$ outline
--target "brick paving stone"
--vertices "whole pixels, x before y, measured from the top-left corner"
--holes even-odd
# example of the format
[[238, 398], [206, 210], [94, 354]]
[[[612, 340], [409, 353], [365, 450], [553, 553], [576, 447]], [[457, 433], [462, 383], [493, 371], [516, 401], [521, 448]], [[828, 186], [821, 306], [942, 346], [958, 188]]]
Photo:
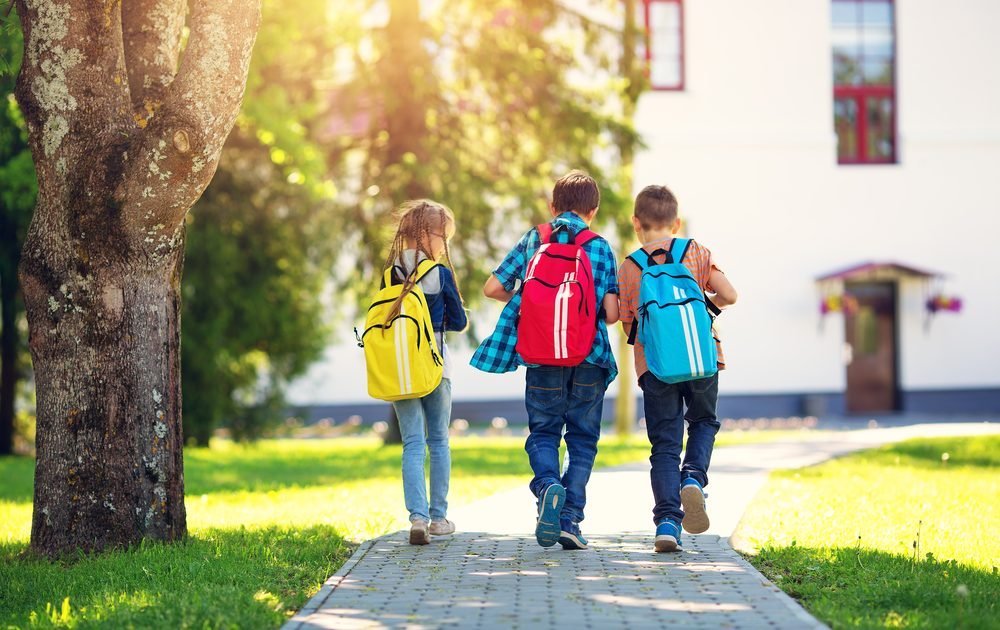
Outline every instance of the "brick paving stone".
[[[353, 556], [285, 626], [285, 630], [332, 628], [348, 630], [387, 629], [542, 629], [603, 630], [609, 628], [724, 628], [780, 630], [825, 627], [763, 576], [731, 548], [729, 539], [742, 513], [772, 468], [812, 465], [832, 456], [935, 431], [925, 426], [847, 432], [821, 442], [773, 443], [718, 449], [713, 456], [708, 503], [712, 525], [705, 535], [683, 535], [681, 553], [654, 553], [648, 464], [642, 463], [594, 473], [588, 486], [587, 519], [581, 524], [591, 544], [588, 550], [564, 551], [558, 545], [544, 549], [536, 545], [533, 535], [535, 502], [524, 487], [489, 497], [448, 515], [460, 529], [455, 535], [434, 537], [428, 546], [410, 546], [406, 530], [364, 542]], [[939, 434], [997, 433], [997, 425], [951, 425], [935, 425]]]

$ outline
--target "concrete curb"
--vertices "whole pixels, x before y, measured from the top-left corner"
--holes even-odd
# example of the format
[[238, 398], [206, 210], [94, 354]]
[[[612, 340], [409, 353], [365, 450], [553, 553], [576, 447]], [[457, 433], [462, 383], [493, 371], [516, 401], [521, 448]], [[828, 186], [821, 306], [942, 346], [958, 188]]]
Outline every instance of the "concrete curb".
[[282, 626], [280, 630], [297, 630], [301, 629], [309, 616], [320, 608], [334, 592], [344, 579], [363, 558], [380, 538], [370, 539], [362, 543], [340, 569], [327, 579], [316, 594], [290, 619]]
[[774, 596], [785, 605], [789, 612], [802, 624], [801, 628], [829, 629], [829, 627], [810, 614], [800, 603], [786, 593], [752, 565], [730, 544], [729, 538], [719, 537], [719, 545], [736, 558], [738, 564], [744, 568], [747, 572], [757, 577], [765, 588], [773, 592]]

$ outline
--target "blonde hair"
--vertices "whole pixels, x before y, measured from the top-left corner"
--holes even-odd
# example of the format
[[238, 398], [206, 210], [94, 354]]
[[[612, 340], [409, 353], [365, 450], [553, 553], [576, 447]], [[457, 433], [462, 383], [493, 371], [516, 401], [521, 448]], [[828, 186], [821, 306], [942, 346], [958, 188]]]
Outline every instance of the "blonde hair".
[[[434, 261], [435, 257], [430, 247], [431, 237], [440, 236], [444, 244], [444, 264], [454, 273], [448, 242], [455, 232], [456, 224], [452, 211], [442, 204], [426, 199], [419, 199], [403, 202], [396, 211], [397, 227], [383, 271], [394, 266], [397, 260], [402, 261], [403, 250], [410, 248], [415, 249], [418, 255], [414, 260], [419, 260], [419, 252], [427, 258]], [[403, 279], [403, 288], [399, 296], [392, 305], [387, 316], [386, 322], [397, 316], [404, 298], [415, 286], [416, 273], [409, 273]]]

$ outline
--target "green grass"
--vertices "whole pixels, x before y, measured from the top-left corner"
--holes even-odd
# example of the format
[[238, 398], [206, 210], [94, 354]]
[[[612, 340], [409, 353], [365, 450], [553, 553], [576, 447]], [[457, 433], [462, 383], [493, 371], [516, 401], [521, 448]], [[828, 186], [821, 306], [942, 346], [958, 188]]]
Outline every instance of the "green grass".
[[856, 454], [807, 469], [774, 473], [741, 522], [738, 535], [758, 550], [748, 560], [832, 628], [1000, 628], [1000, 455], [1000, 436], [969, 438], [919, 439]]
[[[353, 551], [359, 541], [404, 527], [407, 523], [400, 478], [401, 447], [382, 447], [376, 439], [355, 438], [338, 440], [266, 441], [250, 447], [220, 441], [210, 449], [186, 449], [185, 458], [186, 499], [190, 536], [179, 545], [145, 544], [138, 548], [55, 562], [34, 559], [25, 554], [30, 532], [33, 459], [0, 457], [0, 627], [94, 627], [108, 624], [118, 627], [277, 627], [306, 602]], [[521, 438], [461, 438], [452, 440], [453, 473], [449, 501], [453, 507], [526, 482], [531, 478]], [[597, 465], [606, 466], [636, 461], [649, 455], [644, 436], [624, 440], [602, 439]]]

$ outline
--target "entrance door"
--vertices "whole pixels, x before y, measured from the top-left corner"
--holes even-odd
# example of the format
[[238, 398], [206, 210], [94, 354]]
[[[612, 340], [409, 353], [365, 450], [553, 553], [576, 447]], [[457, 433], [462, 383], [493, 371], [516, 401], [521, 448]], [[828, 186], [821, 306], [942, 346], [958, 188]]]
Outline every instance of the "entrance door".
[[896, 286], [892, 283], [880, 282], [846, 283], [845, 291], [857, 300], [857, 308], [845, 313], [845, 338], [851, 349], [850, 361], [847, 366], [847, 381], [846, 404], [848, 412], [855, 413], [894, 411], [898, 409], [897, 339], [896, 328]]

